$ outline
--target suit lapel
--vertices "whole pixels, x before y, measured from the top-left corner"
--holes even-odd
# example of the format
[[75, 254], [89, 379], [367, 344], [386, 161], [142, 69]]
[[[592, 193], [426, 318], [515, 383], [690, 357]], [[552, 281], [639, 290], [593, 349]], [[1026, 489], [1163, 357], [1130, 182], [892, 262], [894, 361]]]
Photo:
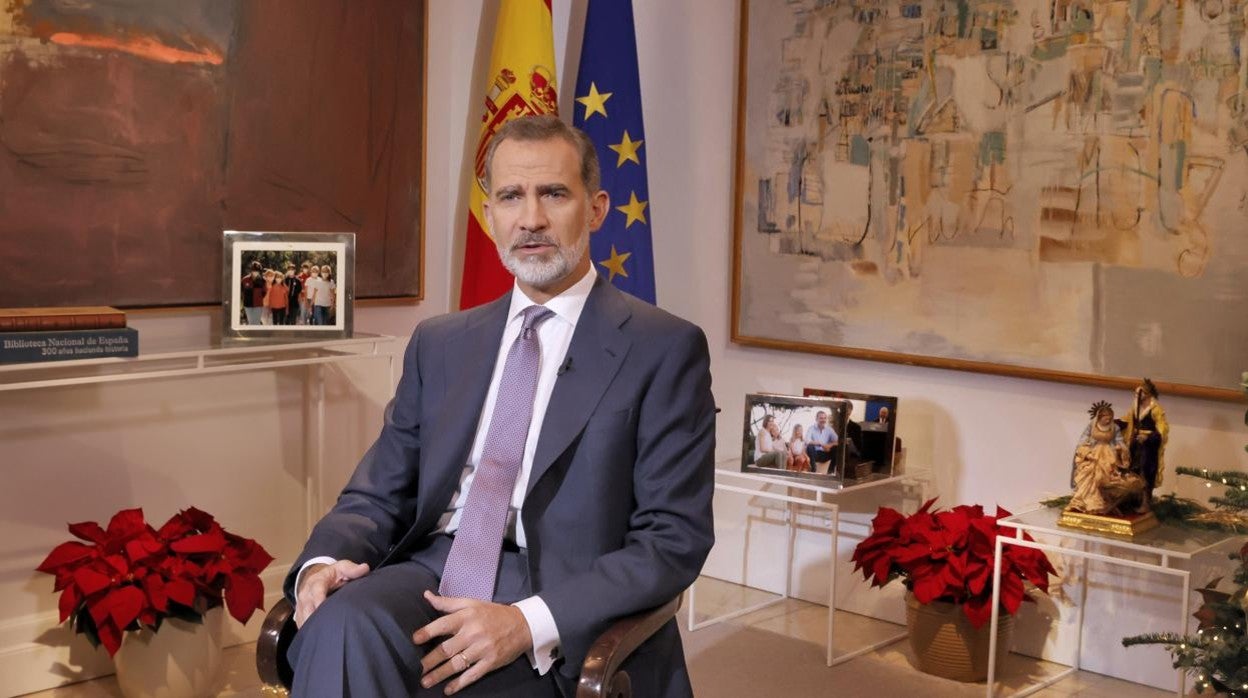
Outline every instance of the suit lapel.
[[498, 353], [511, 297], [510, 293], [468, 317], [463, 330], [446, 340], [443, 355], [446, 392], [438, 407], [439, 412], [429, 425], [429, 433], [421, 437], [426, 446], [425, 472], [430, 476], [431, 487], [423, 487], [419, 490], [430, 495], [422, 509], [440, 517], [459, 480], [468, 458]]
[[568, 350], [569, 368], [557, 378], [546, 413], [536, 449], [526, 492], [526, 497], [556, 459], [582, 430], [607, 388], [623, 363], [632, 342], [620, 329], [631, 314], [620, 292], [599, 275], [596, 281], [577, 324]]

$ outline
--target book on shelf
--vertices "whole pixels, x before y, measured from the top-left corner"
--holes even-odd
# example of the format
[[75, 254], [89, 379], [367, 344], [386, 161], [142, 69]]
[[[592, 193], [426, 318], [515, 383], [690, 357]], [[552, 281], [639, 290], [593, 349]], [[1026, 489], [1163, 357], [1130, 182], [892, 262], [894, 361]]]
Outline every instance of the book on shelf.
[[126, 327], [126, 313], [113, 307], [99, 306], [77, 306], [75, 307], [48, 307], [0, 308], [0, 332], [106, 329]]
[[57, 361], [117, 357], [133, 357], [138, 355], [138, 333], [134, 328], [125, 327], [108, 329], [6, 332], [0, 332], [0, 364]]

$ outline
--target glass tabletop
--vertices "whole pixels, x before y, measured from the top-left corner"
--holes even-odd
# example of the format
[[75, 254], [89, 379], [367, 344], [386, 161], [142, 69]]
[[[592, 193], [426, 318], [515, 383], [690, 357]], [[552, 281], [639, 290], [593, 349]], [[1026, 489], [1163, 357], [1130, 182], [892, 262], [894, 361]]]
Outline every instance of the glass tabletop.
[[394, 340], [391, 336], [357, 333], [352, 337], [292, 341], [287, 338], [243, 340], [216, 339], [201, 341], [184, 337], [156, 337], [150, 340], [140, 334], [139, 356], [126, 358], [98, 358], [77, 360], [6, 364], [0, 365], [0, 392], [63, 385], [95, 383], [146, 376], [170, 375], [235, 367], [324, 362], [346, 357], [375, 355], [380, 345]]
[[1098, 535], [1089, 532], [1057, 526], [1057, 521], [1061, 514], [1061, 508], [1039, 508], [1000, 519], [1000, 525], [1014, 526], [1033, 534], [1038, 533], [1101, 543], [1112, 546], [1186, 558], [1202, 553], [1244, 534], [1179, 526], [1165, 523], [1130, 539]]
[[716, 461], [716, 479], [730, 478], [783, 487], [791, 487], [816, 492], [835, 494], [878, 485], [888, 482], [900, 481], [909, 478], [913, 479], [913, 474], [902, 474], [890, 475], [883, 473], [874, 473], [866, 477], [855, 479], [846, 479], [821, 475], [795, 473], [769, 474], [741, 471], [739, 460], [728, 459]]

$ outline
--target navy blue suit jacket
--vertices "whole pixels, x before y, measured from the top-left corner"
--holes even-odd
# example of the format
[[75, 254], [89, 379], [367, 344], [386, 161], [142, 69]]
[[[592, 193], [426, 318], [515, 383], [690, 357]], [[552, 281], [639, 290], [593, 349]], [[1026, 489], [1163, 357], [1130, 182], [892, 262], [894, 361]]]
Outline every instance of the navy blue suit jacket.
[[[575, 677], [592, 641], [615, 619], [668, 602], [694, 581], [712, 545], [714, 410], [706, 338], [698, 327], [621, 292], [599, 277], [590, 293], [569, 346], [567, 369], [557, 378], [540, 435], [521, 514], [526, 534], [532, 588], [550, 608], [560, 634], [564, 663], [558, 667], [566, 680]], [[454, 493], [467, 460], [500, 345], [511, 294], [487, 305], [427, 320], [416, 327], [404, 358], [403, 374], [380, 433], [331, 511], [318, 523], [286, 581], [289, 597], [295, 574], [309, 557], [325, 555], [378, 566], [407, 558], [404, 553], [435, 530]], [[673, 623], [654, 639], [669, 650], [679, 646]]]

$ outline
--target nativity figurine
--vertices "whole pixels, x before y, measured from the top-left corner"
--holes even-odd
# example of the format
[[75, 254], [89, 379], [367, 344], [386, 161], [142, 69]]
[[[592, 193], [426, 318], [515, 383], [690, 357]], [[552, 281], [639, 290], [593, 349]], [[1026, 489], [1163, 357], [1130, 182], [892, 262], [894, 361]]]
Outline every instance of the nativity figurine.
[[1134, 402], [1126, 423], [1124, 438], [1128, 447], [1131, 470], [1142, 477], [1145, 484], [1144, 505], [1151, 506], [1153, 489], [1162, 483], [1164, 470], [1164, 452], [1168, 438], [1169, 428], [1164, 411], [1158, 401], [1158, 390], [1151, 380], [1144, 378], [1141, 384], [1134, 391]]
[[1093, 405], [1089, 412], [1092, 418], [1083, 432], [1075, 449], [1072, 466], [1072, 484], [1074, 491], [1065, 511], [1100, 516], [1120, 516], [1136, 512], [1142, 506], [1145, 483], [1142, 477], [1131, 470], [1128, 444], [1121, 428], [1114, 418], [1114, 412], [1110, 403], [1101, 401]]

